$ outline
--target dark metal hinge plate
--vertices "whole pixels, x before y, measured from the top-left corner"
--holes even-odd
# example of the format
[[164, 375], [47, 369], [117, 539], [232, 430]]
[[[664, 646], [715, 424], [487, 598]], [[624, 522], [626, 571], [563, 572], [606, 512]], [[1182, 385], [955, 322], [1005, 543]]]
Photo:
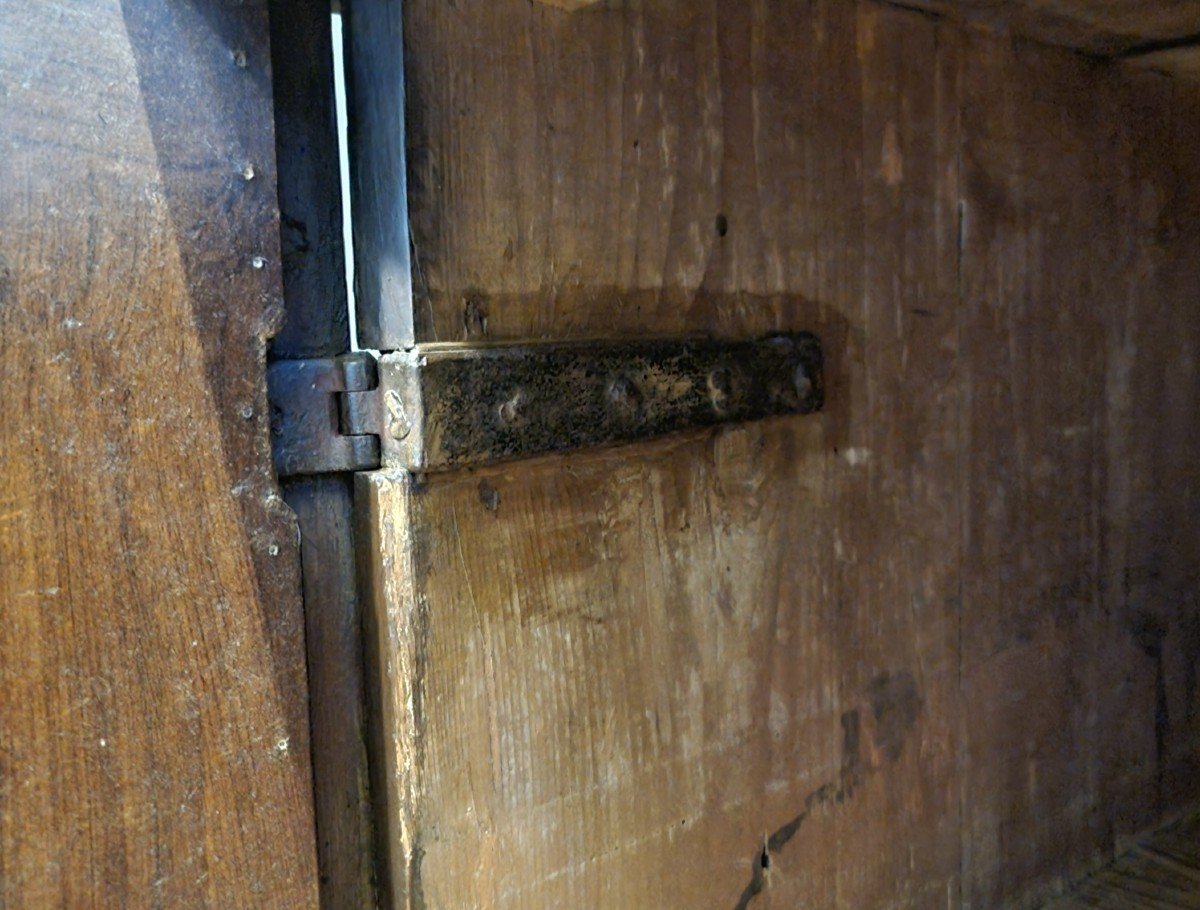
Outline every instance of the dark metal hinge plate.
[[281, 475], [394, 467], [420, 472], [438, 471], [648, 438], [688, 429], [819, 410], [823, 403], [822, 350], [815, 335], [800, 333], [749, 341], [665, 340], [478, 345], [432, 344], [374, 359], [364, 352], [329, 361], [281, 361], [270, 366], [277, 468]]
[[267, 371], [268, 393], [270, 402], [273, 457], [276, 470], [280, 477], [376, 469], [381, 466], [380, 438], [373, 428], [364, 426], [360, 415], [356, 413], [378, 388], [378, 373], [376, 359], [368, 352], [355, 352], [340, 357], [308, 360], [279, 360], [270, 364]]

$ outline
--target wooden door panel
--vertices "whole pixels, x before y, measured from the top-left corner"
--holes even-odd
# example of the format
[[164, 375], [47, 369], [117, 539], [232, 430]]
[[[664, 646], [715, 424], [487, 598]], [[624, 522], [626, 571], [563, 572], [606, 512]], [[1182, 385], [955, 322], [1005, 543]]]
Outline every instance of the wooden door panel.
[[[396, 906], [462, 907], [937, 906], [956, 893], [959, 862], [956, 584], [959, 556], [954, 429], [957, 267], [957, 33], [874, 5], [709, 3], [629, 5], [571, 15], [528, 4], [409, 5], [413, 241], [427, 302], [415, 314], [420, 340], [693, 332], [749, 337], [775, 328], [815, 330], [824, 340], [840, 405], [815, 417], [413, 483], [386, 473], [359, 482], [377, 610], [386, 833]], [[449, 63], [441, 46], [481, 48]]]
[[[857, 549], [850, 504], [829, 501], [823, 426], [779, 420], [702, 439], [557, 459], [415, 484], [404, 474], [363, 475], [359, 491], [376, 538], [368, 543], [378, 626], [387, 822], [400, 905], [440, 907], [666, 907], [747, 906], [769, 884], [773, 906], [877, 906], [891, 894], [916, 907], [943, 895], [957, 865], [953, 791], [954, 733], [946, 700], [955, 698], [954, 628], [935, 614], [871, 607], [833, 555], [837, 540]], [[907, 830], [940, 830], [944, 835], [899, 852], [890, 846]], [[911, 567], [898, 563], [888, 579], [907, 588]], [[814, 868], [843, 869], [840, 875], [813, 875]]]
[[512, 0], [454, 6], [423, 0], [407, 6], [410, 212], [420, 301], [414, 313], [417, 341], [706, 332], [732, 336], [814, 326], [854, 333], [871, 303], [865, 271], [875, 262], [903, 264], [899, 293], [924, 298], [945, 292], [935, 273], [953, 266], [957, 31], [871, 4], [682, 2], [624, 3], [574, 12]]
[[389, 472], [359, 478], [365, 566], [375, 610], [380, 820], [397, 907], [994, 906], [1027, 899], [1195, 797], [1195, 613], [1194, 372], [1196, 231], [1195, 89], [1044, 47], [1021, 46], [910, 11], [869, 3], [596, 3], [571, 13], [548, 3], [415, 1], [406, 7], [411, 224], [419, 302], [412, 314], [418, 341], [702, 333], [733, 337], [807, 328], [825, 341], [827, 401], [822, 415], [455, 475], [416, 478]]
[[0, 13], [0, 114], [6, 138], [0, 169], [0, 383], [9, 401], [0, 418], [0, 603], [0, 731], [0, 905], [16, 907], [299, 907], [315, 903], [315, 871], [296, 537], [270, 476], [263, 369], [264, 341], [279, 316], [279, 264], [265, 15], [262, 5], [104, 3], [6, 5]]

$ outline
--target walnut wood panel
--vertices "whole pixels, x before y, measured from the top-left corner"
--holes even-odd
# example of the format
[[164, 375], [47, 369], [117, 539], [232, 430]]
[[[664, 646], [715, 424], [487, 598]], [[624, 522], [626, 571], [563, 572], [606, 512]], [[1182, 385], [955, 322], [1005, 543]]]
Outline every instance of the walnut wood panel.
[[0, 905], [12, 907], [313, 907], [316, 887], [296, 535], [269, 474], [263, 361], [265, 340], [278, 320], [280, 275], [265, 12], [262, 4], [105, 3], [6, 5], [0, 13], [0, 114], [6, 137], [0, 172], [0, 384], [9, 400], [0, 422], [0, 598], [5, 606], [0, 655]]
[[1197, 101], [1194, 89], [1047, 47], [1024, 46], [932, 17], [870, 3], [620, 3], [569, 13], [536, 3], [417, 1], [407, 7], [412, 232], [422, 299], [414, 315], [419, 340], [815, 330], [828, 351], [827, 408], [819, 417], [417, 483], [387, 473], [363, 479], [365, 568], [375, 596], [380, 816], [393, 904], [407, 907], [992, 906], [1024, 901], [1196, 796], [1197, 565], [1194, 309]]

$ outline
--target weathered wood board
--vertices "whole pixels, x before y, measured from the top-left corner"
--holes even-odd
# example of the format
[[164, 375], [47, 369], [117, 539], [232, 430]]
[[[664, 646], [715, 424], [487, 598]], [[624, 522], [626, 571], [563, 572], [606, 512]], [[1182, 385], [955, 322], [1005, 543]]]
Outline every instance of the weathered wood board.
[[263, 362], [265, 341], [278, 322], [280, 275], [266, 19], [263, 4], [93, 2], [12, 4], [0, 6], [0, 115], [5, 143], [0, 165], [0, 385], [7, 399], [0, 425], [0, 907], [312, 907], [317, 893], [296, 533], [270, 478]]
[[[954, 627], [935, 615], [873, 616], [856, 580], [836, 563], [834, 540], [846, 523], [820, 527], [832, 503], [820, 494], [825, 429], [815, 420], [804, 433], [778, 421], [712, 438], [643, 450], [635, 461], [622, 454], [552, 461], [410, 489], [406, 477], [379, 475], [361, 481], [378, 528], [376, 578], [388, 608], [383, 652], [389, 765], [391, 869], [404, 870], [402, 907], [524, 907], [877, 906], [886, 894], [905, 907], [941, 903], [957, 868], [957, 793], [947, 785], [955, 757], [953, 711], [942, 699], [955, 699]], [[900, 830], [929, 832], [911, 851], [888, 849]], [[915, 573], [901, 561], [893, 576], [903, 588]], [[868, 647], [847, 647], [858, 636]]]
[[360, 477], [365, 575], [375, 599], [380, 818], [393, 904], [408, 907], [988, 907], [1027, 900], [1199, 794], [1196, 706], [1197, 614], [1196, 338], [1200, 101], [1194, 88], [875, 3], [664, 2], [604, 4], [574, 14], [516, 0], [448, 4], [418, 0], [406, 6], [411, 211], [419, 341], [815, 330], [826, 342], [828, 402], [823, 415], [420, 481], [389, 473]]
[[356, 594], [356, 560], [354, 551], [352, 482], [349, 476], [296, 477], [284, 483], [283, 497], [296, 514], [302, 537], [302, 556], [315, 811], [321, 907], [351, 910], [372, 910], [376, 907], [374, 874], [375, 860], [368, 773], [366, 702], [364, 684], [361, 603]]
[[1133, 77], [1075, 58], [971, 37], [963, 54], [963, 178], [965, 210], [960, 374], [964, 396], [963, 453], [962, 677], [965, 718], [964, 792], [968, 795], [968, 897], [974, 906], [1005, 906], [1029, 887], [1112, 850], [1114, 839], [1137, 832], [1200, 796], [1194, 675], [1200, 652], [1196, 590], [1200, 536], [1196, 519], [1200, 441], [1195, 425], [1200, 381], [1192, 354], [1200, 340], [1195, 294], [1200, 284], [1200, 162], [1195, 155], [1200, 128], [1197, 92], [1162, 78]]
[[[421, 302], [415, 310], [418, 341], [696, 332], [749, 333], [821, 323], [827, 333], [847, 330], [846, 300], [865, 308], [863, 264], [869, 262], [867, 219], [901, 218], [921, 234], [888, 238], [910, 269], [953, 268], [953, 249], [929, 254], [923, 242], [948, 243], [955, 220], [955, 32], [910, 14], [854, 4], [633, 3], [575, 14], [508, 1], [454, 8], [420, 1], [407, 8], [411, 215]], [[491, 45], [451, 56], [438, 49], [477, 45], [486, 36]], [[937, 283], [922, 272], [914, 295]]]

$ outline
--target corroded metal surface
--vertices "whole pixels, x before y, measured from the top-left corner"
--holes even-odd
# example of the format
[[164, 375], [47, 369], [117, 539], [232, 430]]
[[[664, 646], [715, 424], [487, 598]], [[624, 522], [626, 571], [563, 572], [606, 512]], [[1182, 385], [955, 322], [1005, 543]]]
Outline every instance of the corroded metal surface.
[[420, 345], [410, 351], [383, 355], [378, 362], [365, 351], [327, 359], [276, 362], [269, 368], [275, 465], [281, 477], [399, 466], [414, 472], [437, 471], [648, 438], [689, 429], [791, 413], [808, 414], [823, 405], [822, 352], [818, 339], [807, 332], [749, 341], [665, 340], [484, 345]]
[[380, 362], [379, 432], [384, 466], [420, 471], [435, 471], [652, 437], [692, 428], [819, 410], [823, 402], [821, 346], [815, 335], [802, 333], [749, 341], [677, 340], [521, 344], [489, 346], [426, 345], [409, 352], [385, 355]]
[[366, 353], [353, 353], [342, 357], [306, 360], [280, 360], [269, 364], [267, 375], [271, 412], [271, 428], [274, 467], [280, 477], [287, 477], [372, 469], [379, 466], [379, 439], [374, 435], [356, 435], [346, 431], [343, 414], [347, 394], [373, 389], [377, 383], [375, 359]]

